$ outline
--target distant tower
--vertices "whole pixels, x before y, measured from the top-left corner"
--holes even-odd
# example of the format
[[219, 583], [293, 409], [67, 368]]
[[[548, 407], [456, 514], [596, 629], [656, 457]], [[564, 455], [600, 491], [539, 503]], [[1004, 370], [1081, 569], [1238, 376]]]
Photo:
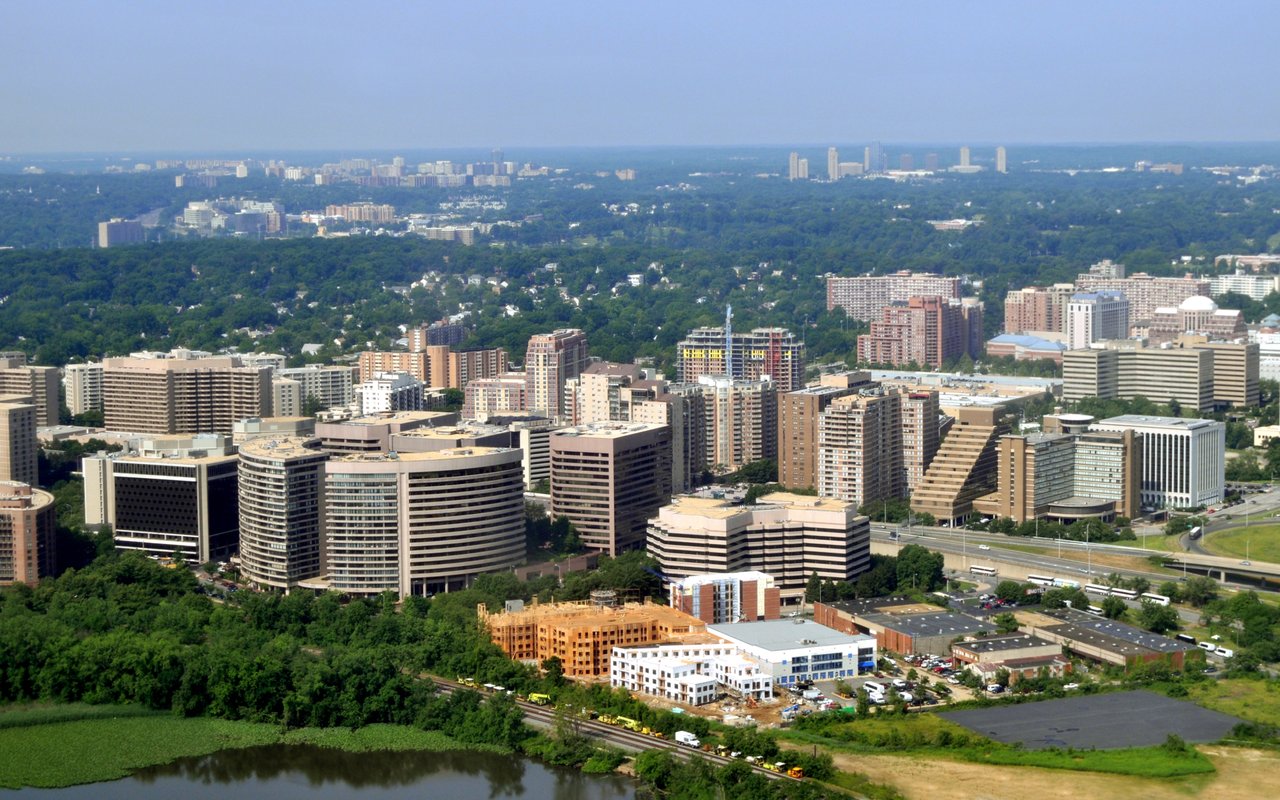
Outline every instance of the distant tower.
[[1003, 174], [1007, 172], [1007, 154], [1005, 146], [998, 146], [996, 150], [996, 171]]
[[879, 141], [873, 141], [870, 147], [870, 166], [865, 169], [874, 172], [883, 172], [886, 168], [886, 155]]
[[828, 180], [834, 181], [839, 179], [839, 159], [837, 147], [829, 147], [827, 153], [827, 162]]
[[926, 153], [924, 164], [924, 168], [928, 171], [938, 171], [939, 161], [937, 153]]
[[914, 168], [914, 160], [912, 154], [901, 154], [899, 160], [900, 171], [912, 171]]
[[809, 163], [807, 158], [800, 158], [798, 162], [798, 172], [797, 177], [802, 180], [807, 180], [809, 177]]
[[967, 145], [960, 148], [960, 162], [959, 167], [966, 168], [970, 166], [970, 149]]
[[788, 167], [788, 179], [793, 181], [799, 178], [800, 169], [799, 164], [800, 159], [798, 153], [794, 151], [790, 153]]
[[864, 156], [863, 169], [864, 173], [870, 173], [872, 170], [872, 150], [870, 146], [864, 147]]
[[732, 359], [732, 352], [733, 348], [732, 335], [732, 308], [731, 304], [726, 304], [725, 327], [725, 353], [724, 360], [726, 377], [733, 378]]

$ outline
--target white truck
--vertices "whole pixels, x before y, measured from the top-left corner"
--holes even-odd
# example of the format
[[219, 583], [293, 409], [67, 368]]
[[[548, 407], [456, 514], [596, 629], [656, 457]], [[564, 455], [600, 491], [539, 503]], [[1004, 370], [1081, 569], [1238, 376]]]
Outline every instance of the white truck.
[[674, 736], [674, 740], [678, 743], [684, 745], [694, 748], [699, 748], [701, 745], [699, 738], [693, 733], [686, 731], [677, 731]]

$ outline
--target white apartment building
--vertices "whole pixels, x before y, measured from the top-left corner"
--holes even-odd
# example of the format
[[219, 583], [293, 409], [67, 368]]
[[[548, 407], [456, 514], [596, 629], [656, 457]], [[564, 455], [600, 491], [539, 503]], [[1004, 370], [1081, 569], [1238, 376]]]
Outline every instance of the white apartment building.
[[614, 647], [610, 661], [610, 686], [655, 696], [690, 705], [705, 705], [727, 694], [742, 700], [768, 701], [772, 699], [774, 679], [761, 663], [746, 655], [740, 646], [726, 643], [711, 644], [681, 644]]
[[1208, 278], [1211, 296], [1217, 297], [1231, 293], [1243, 295], [1260, 302], [1269, 294], [1280, 290], [1280, 275], [1272, 275], [1254, 274], [1238, 268], [1233, 274], [1212, 276]]
[[1155, 509], [1196, 507], [1221, 502], [1225, 492], [1225, 424], [1212, 420], [1134, 415], [1125, 415], [1102, 420], [1091, 427], [1094, 431], [1122, 431], [1131, 430], [1140, 435], [1142, 452], [1139, 496], [1144, 507]]
[[411, 411], [423, 409], [423, 383], [406, 373], [378, 373], [371, 379], [359, 385], [355, 390], [361, 414], [368, 415], [396, 411]]
[[1105, 290], [1096, 292], [1078, 293], [1071, 298], [1067, 308], [1067, 331], [1069, 347], [1073, 349], [1086, 349], [1096, 341], [1124, 339], [1129, 337], [1129, 304], [1124, 295], [1115, 291]]
[[69, 364], [64, 367], [62, 380], [67, 407], [74, 416], [103, 408], [103, 365], [99, 363], [86, 363], [84, 364]]

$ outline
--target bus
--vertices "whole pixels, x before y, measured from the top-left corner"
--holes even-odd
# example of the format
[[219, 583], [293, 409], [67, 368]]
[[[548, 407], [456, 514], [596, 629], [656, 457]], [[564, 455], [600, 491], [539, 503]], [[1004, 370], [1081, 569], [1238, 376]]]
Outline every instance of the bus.
[[992, 567], [982, 566], [971, 566], [970, 571], [972, 575], [995, 576], [997, 573], [996, 569]]
[[1199, 539], [1203, 532], [1203, 526], [1196, 526], [1191, 529], [1189, 533], [1189, 539], [1194, 540]]
[[1033, 574], [1029, 574], [1026, 579], [1028, 583], [1043, 587], [1052, 587], [1055, 583], [1055, 579], [1050, 576], [1037, 575]]
[[1086, 610], [1087, 613], [1097, 616], [1103, 616], [1103, 611], [1099, 606], [1089, 605]]
[[1170, 603], [1170, 597], [1148, 592], [1140, 595], [1141, 600], [1145, 602], [1151, 602], [1161, 606], [1168, 606]]
[[1105, 596], [1110, 593], [1110, 588], [1104, 585], [1095, 584], [1091, 583], [1087, 583], [1084, 588], [1084, 591], [1089, 594], [1096, 594]]
[[1109, 595], [1129, 600], [1136, 600], [1138, 596], [1137, 592], [1133, 590], [1118, 588], [1112, 588]]

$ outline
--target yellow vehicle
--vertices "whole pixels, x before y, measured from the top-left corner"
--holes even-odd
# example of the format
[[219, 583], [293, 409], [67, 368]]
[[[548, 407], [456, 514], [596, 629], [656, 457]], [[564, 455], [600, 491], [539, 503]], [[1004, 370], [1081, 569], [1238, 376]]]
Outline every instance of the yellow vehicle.
[[611, 715], [606, 714], [598, 716], [598, 720], [603, 723], [613, 725], [617, 724], [617, 718]]
[[653, 736], [658, 739], [664, 739], [666, 738], [665, 734], [661, 731], [654, 730], [652, 733]]
[[783, 772], [784, 762], [774, 762], [772, 763], [765, 763], [762, 765], [765, 769], [777, 773]]
[[528, 698], [529, 702], [537, 705], [544, 706], [549, 704], [551, 699], [549, 695], [541, 693], [531, 693]]
[[787, 770], [787, 775], [792, 778], [798, 779], [802, 779], [805, 777], [804, 770], [800, 767], [796, 766]]
[[639, 732], [642, 726], [638, 721], [630, 718], [620, 716], [616, 718], [617, 720], [617, 724], [628, 730]]
[[464, 686], [471, 688], [477, 688], [478, 684], [473, 678], [469, 677], [460, 678], [459, 683]]
[[639, 731], [644, 735], [652, 735], [652, 730], [647, 726], [643, 726]]

